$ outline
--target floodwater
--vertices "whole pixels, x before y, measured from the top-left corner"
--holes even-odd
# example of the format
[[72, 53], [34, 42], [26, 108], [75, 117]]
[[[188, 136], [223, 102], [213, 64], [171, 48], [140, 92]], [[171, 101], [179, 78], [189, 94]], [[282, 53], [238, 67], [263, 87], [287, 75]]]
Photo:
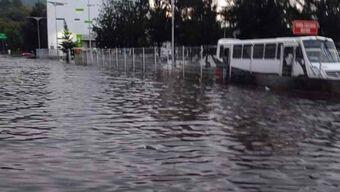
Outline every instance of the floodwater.
[[333, 100], [310, 98], [303, 95], [284, 93], [274, 93], [261, 88], [253, 88], [231, 85], [207, 84], [203, 85], [190, 81], [175, 80], [171, 78], [157, 78], [127, 77], [96, 66], [77, 66], [48, 61], [0, 58], [0, 191], [196, 191], [240, 191], [244, 192], [261, 191], [297, 191], [301, 192], [320, 191], [340, 191], [340, 102]]

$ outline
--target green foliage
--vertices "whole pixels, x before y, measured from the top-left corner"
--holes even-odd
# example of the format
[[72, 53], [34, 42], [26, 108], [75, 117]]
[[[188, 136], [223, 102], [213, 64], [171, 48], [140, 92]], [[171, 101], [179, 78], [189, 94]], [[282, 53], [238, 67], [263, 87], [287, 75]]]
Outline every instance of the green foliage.
[[97, 34], [97, 43], [99, 47], [133, 47], [146, 46], [149, 44], [149, 40], [147, 36], [147, 27], [149, 7], [149, 0], [141, 0], [137, 1], [127, 0], [120, 1], [114, 0], [105, 0], [103, 3], [102, 10], [97, 21], [98, 25], [94, 26], [94, 30]]
[[293, 20], [301, 19], [316, 20], [320, 23], [319, 35], [330, 37], [336, 41], [340, 41], [340, 16], [339, 12], [340, 8], [340, 0], [306, 0], [302, 1], [298, 0], [297, 1], [281, 0], [235, 0], [235, 6], [230, 10], [228, 15], [232, 30], [240, 30], [240, 38], [276, 37], [281, 36], [291, 36], [292, 34], [291, 26]]
[[[340, 16], [339, 12], [340, 8], [340, 0], [298, 0], [294, 1], [288, 0], [233, 0], [232, 4], [230, 0], [225, 0], [230, 6], [222, 10], [218, 13], [211, 0], [181, 0], [176, 2], [176, 44], [192, 46], [212, 44], [216, 44], [217, 39], [223, 37], [223, 30], [226, 36], [231, 37], [235, 35], [239, 38], [262, 38], [286, 36], [292, 36], [292, 21], [298, 19], [314, 19], [319, 21], [320, 25], [320, 34], [332, 38], [336, 41], [340, 41]], [[125, 47], [155, 45], [160, 46], [163, 42], [171, 40], [171, 0], [154, 0], [155, 5], [150, 8], [147, 2], [140, 0], [134, 1], [130, 0], [124, 1], [106, 0], [103, 7], [102, 12], [98, 20], [98, 25], [94, 27], [98, 35], [97, 39], [100, 47]], [[223, 26], [228, 26], [228, 29], [222, 29]]]
[[[25, 24], [22, 28], [23, 36], [24, 43], [23, 41], [23, 46], [25, 50], [32, 51], [38, 48], [38, 36], [37, 21], [31, 18], [27, 18]], [[46, 17], [39, 21], [40, 36], [41, 44], [41, 48], [47, 48], [47, 32], [46, 5], [43, 3], [37, 2], [34, 6], [31, 11], [29, 15], [31, 17]]]
[[0, 0], [0, 32], [5, 33], [8, 37], [7, 42], [10, 49], [19, 49], [23, 48], [23, 41], [22, 28], [25, 23], [26, 19], [28, 15], [29, 11], [26, 7], [23, 6], [20, 0]]
[[36, 3], [40, 3], [44, 2], [46, 4], [47, 1], [45, 0], [21, 0], [24, 5], [30, 7], [36, 6], [35, 5]]
[[67, 25], [65, 21], [64, 22], [64, 28], [63, 35], [62, 39], [64, 40], [60, 43], [61, 50], [66, 54], [66, 61], [69, 62], [70, 60], [68, 52], [71, 51], [72, 53], [72, 49], [76, 47], [77, 45], [77, 43], [73, 41], [72, 34], [69, 30]]
[[[211, 0], [176, 0], [176, 44], [191, 46], [211, 44], [216, 44], [217, 39], [222, 38], [224, 30], [227, 37], [231, 37], [233, 32], [240, 31], [238, 38], [254, 38], [288, 36], [292, 36], [291, 27], [292, 21], [296, 19], [311, 19], [318, 20], [320, 24], [320, 35], [330, 37], [339, 42], [340, 38], [340, 0], [334, 0], [224, 0], [229, 3], [233, 1], [230, 6], [218, 12]], [[97, 34], [98, 47], [123, 47], [160, 46], [164, 42], [171, 40], [171, 0], [153, 0], [154, 6], [149, 6], [149, 0], [104, 0], [100, 14], [93, 29]], [[46, 5], [38, 2], [31, 10], [23, 5], [21, 0], [0, 0], [0, 33], [5, 33], [8, 37], [7, 42], [10, 49], [20, 49], [33, 50], [38, 47], [37, 41], [36, 20], [27, 19], [28, 16], [46, 17]], [[41, 40], [42, 48], [47, 47], [47, 22], [44, 18], [40, 23]], [[72, 45], [72, 41], [65, 41], [65, 47]], [[69, 39], [71, 33], [64, 33], [65, 39]], [[223, 30], [221, 26], [227, 26], [227, 29]]]
[[318, 20], [320, 25], [320, 35], [329, 37], [333, 39], [335, 40], [333, 41], [339, 42], [340, 40], [340, 12], [339, 14], [340, 8], [340, 1], [338, 0], [304, 0], [306, 1], [304, 5], [303, 10], [301, 14], [303, 18], [307, 19], [311, 19]]
[[191, 46], [207, 45], [212, 44], [216, 44], [217, 40], [222, 37], [221, 23], [217, 19], [218, 14], [215, 5], [213, 5], [212, 0], [186, 0], [184, 1], [178, 1], [176, 6], [177, 8], [176, 19], [178, 26], [176, 29], [177, 33], [177, 44]]
[[239, 38], [259, 38], [274, 37], [285, 36], [290, 33], [289, 28], [291, 21], [289, 17], [289, 13], [285, 12], [290, 8], [291, 5], [288, 0], [235, 0], [235, 5], [230, 11], [229, 16], [231, 28], [235, 31], [239, 31]]
[[164, 41], [171, 41], [171, 19], [168, 15], [168, 10], [170, 10], [170, 5], [166, 2], [162, 0], [155, 0], [153, 9], [150, 9], [150, 16], [148, 28], [148, 34], [150, 37], [151, 44], [156, 45], [160, 47]]
[[[152, 45], [160, 46], [164, 42], [171, 40], [171, 0], [154, 0], [154, 6], [150, 7], [149, 0], [126, 0], [122, 1], [112, 0], [105, 0], [101, 12], [97, 21], [98, 25], [94, 26], [94, 30], [97, 34], [98, 47], [136, 47]], [[176, 40], [177, 44], [188, 45], [216, 44], [217, 39], [221, 37], [221, 30], [220, 23], [216, 20], [217, 14], [216, 7], [212, 5], [212, 0], [196, 0], [190, 1], [178, 1], [176, 15]]]
[[62, 38], [63, 40], [60, 45], [61, 46], [61, 50], [65, 53], [68, 53], [68, 50], [72, 50], [73, 48], [77, 46], [77, 43], [73, 41], [72, 34], [69, 30], [67, 25], [65, 21], [64, 26], [63, 36]]
[[[46, 17], [46, 4], [37, 2], [34, 7], [31, 9], [27, 7], [23, 4], [21, 0], [0, 0], [0, 32], [5, 33], [8, 37], [7, 43], [10, 49], [15, 50], [35, 50], [38, 46], [36, 21], [28, 18], [30, 16]], [[41, 43], [42, 47], [47, 47], [47, 23], [46, 19], [42, 19], [40, 23]]]

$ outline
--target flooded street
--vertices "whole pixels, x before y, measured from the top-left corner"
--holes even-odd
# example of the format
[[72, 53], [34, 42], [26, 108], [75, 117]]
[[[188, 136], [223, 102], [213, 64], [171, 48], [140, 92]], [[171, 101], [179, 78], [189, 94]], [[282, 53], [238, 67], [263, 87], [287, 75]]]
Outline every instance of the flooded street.
[[223, 191], [248, 192], [297, 191], [301, 192], [320, 191], [340, 191], [340, 102], [323, 99], [313, 99], [294, 94], [269, 92], [262, 88], [250, 88], [232, 85], [221, 85], [215, 84], [201, 85], [194, 82], [177, 80], [167, 80], [156, 78], [127, 77], [96, 66], [77, 66], [48, 61], [0, 58], [0, 191], [193, 191]]

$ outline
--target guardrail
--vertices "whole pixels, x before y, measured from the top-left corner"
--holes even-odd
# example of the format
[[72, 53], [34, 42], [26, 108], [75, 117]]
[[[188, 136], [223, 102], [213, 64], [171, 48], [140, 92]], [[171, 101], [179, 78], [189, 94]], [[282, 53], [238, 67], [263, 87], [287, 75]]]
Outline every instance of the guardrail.
[[36, 57], [39, 59], [56, 59], [61, 58], [59, 57], [63, 55], [61, 51], [59, 49], [59, 55], [56, 49], [36, 49]]

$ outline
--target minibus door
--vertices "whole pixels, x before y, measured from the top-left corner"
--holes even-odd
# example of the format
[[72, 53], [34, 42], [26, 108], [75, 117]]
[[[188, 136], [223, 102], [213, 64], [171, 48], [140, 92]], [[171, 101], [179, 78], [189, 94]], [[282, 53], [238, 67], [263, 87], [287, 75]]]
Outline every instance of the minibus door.
[[292, 76], [292, 71], [295, 59], [294, 58], [294, 47], [292, 46], [285, 46], [284, 49], [283, 53], [282, 70], [282, 76], [288, 76], [288, 77]]

